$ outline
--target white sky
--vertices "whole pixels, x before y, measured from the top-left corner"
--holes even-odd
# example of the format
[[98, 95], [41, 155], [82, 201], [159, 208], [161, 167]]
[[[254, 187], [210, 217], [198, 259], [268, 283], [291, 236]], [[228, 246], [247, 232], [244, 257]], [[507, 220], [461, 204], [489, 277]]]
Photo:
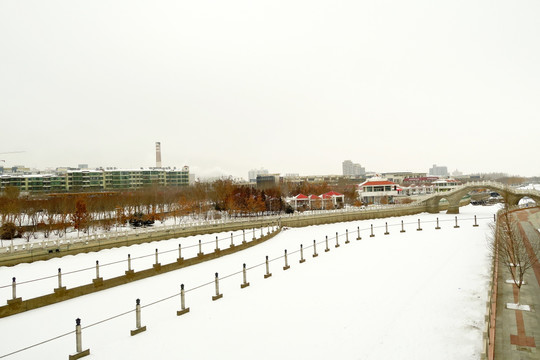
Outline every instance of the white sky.
[[18, 164], [39, 168], [76, 165], [134, 167], [155, 165], [154, 141], [161, 141], [164, 166], [188, 166], [199, 175], [223, 173], [247, 178], [248, 169], [264, 167], [271, 172], [310, 174], [341, 173], [341, 161], [349, 159], [375, 171], [425, 171], [436, 164], [468, 173], [498, 171], [529, 176], [540, 175], [537, 158], [540, 127], [540, 3], [536, 1], [252, 1], [172, 1], [125, 0], [91, 1], [41, 1], [1, 0], [0, 13], [0, 152], [22, 150], [26, 153], [0, 155], [7, 167]]

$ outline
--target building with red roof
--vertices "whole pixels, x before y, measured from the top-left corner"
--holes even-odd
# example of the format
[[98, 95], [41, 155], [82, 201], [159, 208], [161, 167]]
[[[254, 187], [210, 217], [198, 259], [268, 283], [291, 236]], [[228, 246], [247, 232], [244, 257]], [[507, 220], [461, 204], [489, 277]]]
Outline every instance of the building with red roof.
[[402, 189], [398, 184], [381, 177], [373, 177], [363, 183], [359, 184], [357, 189], [358, 197], [363, 203], [371, 204], [394, 203], [394, 197], [402, 194]]

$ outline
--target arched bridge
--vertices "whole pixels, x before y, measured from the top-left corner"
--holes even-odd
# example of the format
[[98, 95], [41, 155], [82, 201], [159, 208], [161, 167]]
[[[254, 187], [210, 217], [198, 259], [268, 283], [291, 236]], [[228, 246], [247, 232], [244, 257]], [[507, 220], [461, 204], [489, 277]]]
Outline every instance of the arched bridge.
[[462, 198], [470, 192], [477, 189], [489, 189], [498, 193], [507, 201], [510, 206], [517, 205], [522, 198], [528, 197], [535, 201], [537, 205], [540, 205], [540, 191], [531, 189], [517, 189], [501, 183], [488, 181], [484, 181], [480, 182], [475, 182], [467, 183], [450, 191], [435, 193], [427, 198], [418, 201], [419, 204], [423, 204], [426, 206], [426, 210], [431, 213], [439, 213], [439, 204], [442, 199], [446, 199], [448, 202], [448, 209], [447, 213], [454, 214], [459, 213], [460, 201]]

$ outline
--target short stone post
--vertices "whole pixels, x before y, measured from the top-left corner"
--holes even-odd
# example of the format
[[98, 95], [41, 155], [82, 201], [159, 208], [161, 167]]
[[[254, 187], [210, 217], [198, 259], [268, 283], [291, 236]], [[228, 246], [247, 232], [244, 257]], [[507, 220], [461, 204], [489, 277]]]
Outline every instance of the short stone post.
[[125, 275], [130, 276], [132, 276], [134, 274], [134, 270], [132, 270], [131, 265], [131, 257], [129, 253], [128, 256], [127, 262], [128, 268], [128, 269], [129, 270], [125, 271]]
[[218, 242], [218, 236], [216, 236], [216, 241], [215, 239], [216, 245], [215, 252], [219, 252], [220, 250]]
[[241, 230], [243, 231], [243, 238], [242, 243], [245, 244], [246, 243], [245, 236], [245, 229]]
[[66, 287], [64, 286], [62, 286], [62, 279], [61, 268], [58, 268], [58, 287], [54, 289], [54, 293], [58, 295], [62, 295], [66, 291]]
[[99, 262], [100, 261], [96, 260], [96, 278], [92, 280], [95, 287], [96, 286], [101, 286], [103, 283], [103, 279], [104, 278], [100, 277], [99, 270]]
[[267, 227], [267, 235], [270, 234], [270, 223]]
[[250, 284], [251, 283], [247, 282], [246, 265], [244, 262], [243, 267], [243, 283], [241, 284], [241, 288], [244, 288], [249, 286]]
[[329, 246], [328, 245], [328, 236], [326, 235], [325, 241], [326, 245], [325, 252], [329, 252], [330, 250]]
[[477, 217], [478, 216], [474, 215], [474, 222], [473, 227], [478, 227], [479, 226], [477, 222]]
[[17, 298], [16, 295], [16, 279], [14, 276], [12, 279], [12, 299], [8, 299], [7, 302], [8, 305], [16, 305], [22, 303], [22, 299], [21, 297]]
[[154, 263], [153, 268], [157, 271], [159, 271], [161, 269], [161, 265], [158, 261], [158, 250], [156, 247], [155, 252], [155, 265]]
[[401, 221], [401, 228], [400, 233], [402, 233], [406, 232], [404, 228], [404, 223], [402, 219]]
[[286, 270], [290, 268], [290, 267], [288, 263], [287, 252], [286, 248], [284, 252], [284, 256], [285, 266], [284, 265], [283, 270]]
[[181, 245], [180, 243], [178, 248], [179, 254], [177, 260], [177, 262], [181, 262], [185, 259], [182, 256]]
[[181, 310], [177, 311], [177, 316], [180, 316], [189, 312], [190, 310], [189, 306], [187, 309], [185, 306], [185, 297], [184, 284], [181, 284], [180, 298], [181, 300]]
[[76, 327], [75, 331], [76, 337], [76, 353], [72, 355], [69, 355], [69, 360], [75, 360], [81, 358], [90, 354], [90, 350], [88, 349], [87, 349], [83, 351], [82, 348], [82, 336], [81, 323], [81, 319], [77, 317], [76, 322]]
[[136, 316], [136, 327], [135, 329], [130, 331], [131, 336], [133, 336], [142, 332], [146, 331], [146, 326], [141, 326], [141, 312], [140, 299], [136, 299], [136, 312], [135, 310]]
[[200, 239], [199, 241], [199, 251], [197, 255], [198, 256], [200, 257], [204, 255], [204, 253], [202, 251], [202, 244]]
[[370, 237], [375, 237], [373, 230], [373, 224], [371, 224], [370, 229], [371, 227], [371, 232]]
[[357, 239], [355, 240], [361, 240], [360, 232], [359, 225], [357, 228]]
[[418, 220], [418, 226], [417, 231], [422, 231], [421, 224], [420, 222], [422, 221], [419, 219]]
[[459, 228], [460, 226], [458, 224], [458, 220], [456, 215], [455, 217], [455, 224], [454, 228]]
[[303, 254], [303, 244], [301, 244], [300, 246], [300, 250], [301, 260], [300, 258], [299, 263], [304, 263], [305, 261]]
[[233, 248], [235, 245], [233, 239], [233, 234], [231, 231], [230, 240], [231, 238], [230, 248]]
[[385, 231], [384, 235], [389, 235], [388, 226], [387, 222], [385, 222]]
[[266, 274], [264, 276], [265, 279], [271, 277], [272, 275], [269, 271], [269, 263], [268, 256], [266, 256], [266, 262], [265, 260], [266, 266]]
[[261, 223], [260, 233], [261, 239], [263, 236], [263, 226]]
[[335, 237], [336, 241], [335, 248], [341, 247], [340, 246], [338, 238], [338, 233], [337, 231]]
[[255, 233], [255, 228], [253, 228], [253, 232], [252, 239], [253, 241], [256, 240]]
[[440, 225], [439, 224], [439, 220], [437, 216], [436, 221], [436, 227], [435, 228], [436, 230], [441, 229]]
[[346, 239], [345, 244], [346, 244], [350, 243], [349, 238], [348, 229], [346, 229]]
[[312, 256], [312, 257], [316, 257], [318, 256], [316, 248], [316, 240], [313, 240], [313, 244], [314, 252]]
[[214, 301], [219, 299], [223, 297], [223, 294], [220, 294], [219, 291], [219, 281], [218, 274], [216, 271], [215, 276], [215, 287], [216, 295], [214, 296], [212, 296], [212, 300]]

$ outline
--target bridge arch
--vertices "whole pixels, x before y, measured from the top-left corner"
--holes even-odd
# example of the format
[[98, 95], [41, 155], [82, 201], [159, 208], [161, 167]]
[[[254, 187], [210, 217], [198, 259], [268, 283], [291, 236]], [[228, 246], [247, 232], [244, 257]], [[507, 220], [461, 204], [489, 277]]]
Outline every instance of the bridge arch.
[[432, 213], [437, 213], [441, 210], [440, 202], [442, 198], [447, 199], [448, 203], [448, 208], [447, 213], [452, 214], [458, 214], [462, 198], [474, 190], [479, 189], [488, 189], [499, 193], [511, 207], [517, 205], [522, 198], [527, 197], [531, 198], [538, 205], [540, 205], [540, 191], [536, 190], [529, 190], [515, 189], [503, 184], [495, 182], [476, 182], [474, 183], [467, 183], [453, 190], [441, 193], [437, 193], [433, 194], [428, 198], [421, 201], [426, 207], [426, 211]]

